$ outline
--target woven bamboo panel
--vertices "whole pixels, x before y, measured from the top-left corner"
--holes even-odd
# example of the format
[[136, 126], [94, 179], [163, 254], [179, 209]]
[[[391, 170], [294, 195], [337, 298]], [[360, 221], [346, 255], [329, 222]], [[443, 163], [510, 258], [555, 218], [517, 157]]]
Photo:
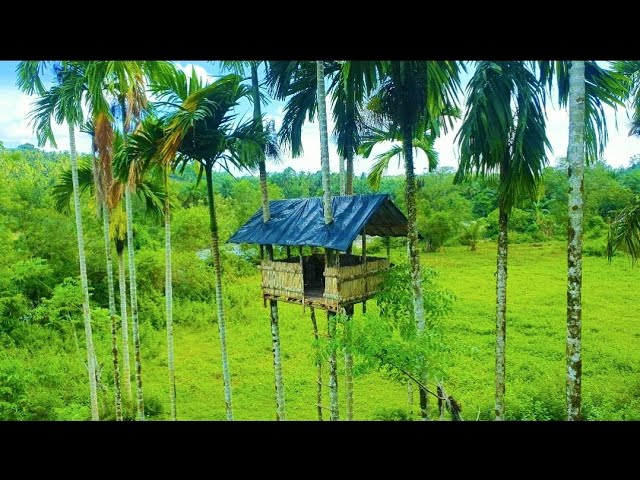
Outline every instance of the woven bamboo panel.
[[[336, 311], [341, 304], [357, 302], [373, 297], [380, 287], [386, 272], [389, 268], [389, 260], [385, 258], [377, 258], [373, 257], [368, 259], [366, 266], [362, 263], [354, 265], [335, 267], [325, 267], [324, 273], [325, 279], [325, 287], [322, 299], [324, 307]], [[298, 257], [293, 257], [289, 259], [276, 261], [263, 260], [260, 268], [262, 272], [262, 286], [263, 294], [295, 303], [301, 303], [304, 297], [302, 269]], [[303, 303], [308, 304], [313, 300], [305, 298]], [[344, 263], [354, 263], [353, 259], [349, 261]]]
[[373, 296], [378, 289], [383, 280], [385, 272], [389, 269], [389, 263], [388, 259], [382, 258], [369, 258], [365, 269], [364, 264], [340, 268], [338, 281], [339, 283], [339, 296], [342, 301], [349, 301], [358, 298], [367, 298]]
[[263, 293], [271, 295], [283, 296], [287, 296], [295, 298], [302, 298], [303, 294], [303, 279], [302, 270], [298, 259], [297, 263], [289, 259], [289, 261], [277, 261], [263, 260], [261, 265], [262, 277], [262, 285]]

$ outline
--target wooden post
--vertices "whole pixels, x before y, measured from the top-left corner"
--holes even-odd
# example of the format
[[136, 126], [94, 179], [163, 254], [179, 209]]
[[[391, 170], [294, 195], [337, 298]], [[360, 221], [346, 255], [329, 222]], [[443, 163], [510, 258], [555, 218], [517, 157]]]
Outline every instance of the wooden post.
[[[274, 364], [276, 395], [276, 419], [280, 421], [285, 419], [285, 404], [284, 389], [282, 373], [282, 365], [280, 347], [279, 324], [277, 301], [270, 299], [270, 318], [272, 338], [272, 347]], [[266, 245], [268, 260], [273, 261], [274, 254], [272, 245]]]
[[390, 238], [391, 237], [387, 236], [384, 238], [386, 239], [386, 243], [387, 259], [391, 260], [390, 259]]
[[[362, 233], [362, 255], [363, 267], [365, 275], [364, 279], [365, 281], [365, 291], [368, 295], [368, 285], [367, 266], [367, 262], [366, 239], [366, 232], [364, 227]], [[362, 312], [366, 314], [366, 298], [362, 304]]]
[[291, 253], [290, 246], [286, 246], [286, 254], [288, 259], [291, 258]]
[[263, 245], [259, 245], [260, 249], [259, 256], [260, 254], [260, 260], [263, 260], [264, 258], [264, 247]]

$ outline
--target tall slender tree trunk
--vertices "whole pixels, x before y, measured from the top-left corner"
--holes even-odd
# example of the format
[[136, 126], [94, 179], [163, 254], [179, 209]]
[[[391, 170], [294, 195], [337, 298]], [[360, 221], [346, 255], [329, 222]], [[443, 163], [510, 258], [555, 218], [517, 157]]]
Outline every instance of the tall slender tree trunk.
[[275, 381], [276, 391], [276, 419], [280, 421], [285, 421], [285, 404], [283, 380], [280, 342], [277, 301], [271, 300], [270, 301], [272, 347], [274, 362]]
[[125, 391], [127, 394], [127, 405], [131, 406], [132, 402], [132, 390], [130, 364], [129, 343], [128, 317], [127, 312], [126, 283], [126, 279], [124, 257], [124, 252], [118, 248], [117, 252], [118, 256], [119, 282], [120, 310], [122, 334], [123, 370]]
[[326, 225], [333, 221], [331, 199], [330, 172], [327, 125], [326, 102], [326, 98], [324, 76], [324, 64], [320, 59], [317, 63], [317, 97], [318, 117], [320, 133], [320, 142], [323, 192], [323, 197], [324, 219]]
[[[320, 59], [317, 63], [317, 101], [320, 138], [323, 196], [324, 221], [328, 226], [333, 220], [331, 197], [330, 172], [326, 104], [326, 97], [324, 77], [324, 64]], [[330, 390], [330, 420], [339, 421], [338, 385], [336, 349], [332, 345], [329, 360], [330, 372], [329, 388]], [[333, 344], [335, 340], [336, 323], [335, 312], [327, 312], [327, 315], [330, 340]], [[332, 264], [338, 256], [339, 252], [327, 252], [326, 258], [327, 258], [326, 266], [331, 266], [330, 260]]]
[[225, 400], [227, 420], [233, 420], [232, 397], [231, 385], [227, 354], [226, 341], [226, 328], [223, 301], [222, 286], [222, 275], [221, 262], [219, 248], [219, 240], [218, 227], [216, 218], [213, 188], [212, 166], [209, 162], [205, 167], [210, 219], [210, 228], [212, 247], [212, 255], [214, 264], [215, 276], [215, 282], [216, 302], [220, 343]]
[[[142, 374], [141, 349], [140, 344], [137, 293], [137, 283], [135, 263], [135, 256], [133, 242], [133, 219], [131, 193], [134, 186], [129, 182], [125, 189], [125, 200], [127, 223], [127, 247], [129, 264], [130, 280], [130, 300], [133, 328], [133, 335], [136, 375], [137, 399], [137, 408], [139, 420], [145, 420]], [[126, 146], [128, 129], [126, 118], [125, 98], [121, 95], [119, 99], [122, 113], [122, 124], [124, 140]]]
[[89, 379], [91, 412], [92, 420], [99, 420], [95, 357], [95, 352], [92, 333], [90, 309], [88, 283], [86, 268], [85, 250], [81, 212], [78, 175], [77, 158], [75, 139], [75, 133], [73, 125], [69, 124], [70, 155], [72, 176], [74, 206], [79, 258], [81, 285], [83, 293], [83, 313], [87, 355], [87, 362]]
[[[275, 381], [276, 397], [276, 412], [277, 420], [285, 420], [286, 413], [285, 406], [284, 384], [282, 372], [281, 350], [279, 330], [279, 321], [277, 300], [270, 300], [270, 318]], [[263, 212], [263, 222], [267, 223], [270, 219], [270, 214], [267, 183], [266, 161], [263, 155], [258, 163], [260, 180], [262, 210]], [[252, 93], [254, 107], [253, 118], [262, 132], [262, 117], [260, 101], [257, 65], [253, 62], [251, 65]], [[268, 245], [267, 250], [269, 255], [269, 259], [273, 261], [273, 247]]]
[[[263, 215], [263, 222], [268, 222], [270, 218], [269, 204], [267, 182], [266, 162], [264, 156], [258, 161], [261, 193], [261, 199]], [[252, 63], [251, 67], [252, 89], [252, 96], [254, 108], [253, 113], [253, 120], [258, 124], [259, 131], [263, 131], [262, 124], [262, 117], [260, 101], [259, 83], [258, 78], [257, 66]]]
[[[418, 332], [422, 333], [425, 329], [425, 318], [419, 253], [417, 219], [416, 185], [413, 158], [412, 129], [410, 125], [404, 125], [402, 129], [406, 184], [405, 193], [407, 208], [408, 227], [407, 242], [409, 262], [411, 271], [411, 284], [413, 295], [414, 318]], [[428, 396], [424, 388], [419, 388], [421, 414], [424, 419], [429, 419], [429, 407]], [[428, 377], [427, 372], [423, 371], [420, 377], [421, 382], [426, 385]]]
[[354, 193], [353, 187], [354, 165], [354, 153], [350, 149], [347, 153], [346, 162], [346, 195], [353, 195]]
[[168, 362], [170, 393], [171, 420], [177, 420], [176, 399], [176, 389], [174, 359], [173, 320], [172, 309], [173, 305], [172, 296], [172, 268], [171, 255], [172, 251], [171, 244], [171, 223], [170, 210], [167, 167], [165, 167], [165, 197], [164, 206], [165, 228], [165, 293], [166, 315]]
[[337, 366], [337, 359], [335, 342], [336, 340], [336, 316], [334, 312], [327, 311], [328, 327], [328, 333], [330, 345], [329, 364], [330, 415], [330, 421], [339, 421], [339, 406]]
[[346, 420], [349, 421], [353, 420], [353, 358], [351, 350], [352, 346], [352, 325], [354, 310], [354, 305], [351, 305], [345, 308], [344, 340], [345, 346], [344, 356], [345, 372], [345, 385], [346, 407]]
[[125, 188], [125, 199], [127, 223], [127, 245], [129, 265], [130, 291], [130, 300], [133, 328], [133, 336], [135, 360], [137, 395], [137, 410], [139, 420], [145, 420], [144, 409], [141, 356], [138, 314], [137, 291], [136, 284], [137, 286], [133, 239], [133, 233], [132, 202], [131, 198], [130, 185]]
[[582, 373], [581, 328], [582, 306], [581, 300], [582, 274], [583, 209], [585, 141], [584, 137], [585, 123], [585, 61], [572, 61], [569, 73], [569, 132], [568, 165], [569, 190], [568, 201], [568, 266], [567, 289], [567, 342], [566, 346], [567, 366], [566, 394], [567, 398], [567, 420], [581, 420], [581, 381]]
[[117, 333], [117, 327], [113, 270], [111, 251], [111, 246], [109, 232], [109, 210], [105, 202], [101, 201], [101, 205], [103, 221], [103, 231], [105, 246], [105, 252], [107, 268], [109, 310], [110, 314], [111, 327], [112, 355], [114, 383], [114, 391], [116, 415], [116, 419], [120, 421], [123, 420], [122, 411], [122, 400], [120, 384], [120, 377], [118, 356]]
[[318, 346], [319, 344], [319, 335], [315, 313], [315, 309], [311, 306], [311, 319], [313, 327], [315, 342], [316, 340], [316, 362], [315, 360], [317, 371], [317, 402], [316, 404], [317, 408], [318, 420], [323, 422], [322, 401], [322, 388], [323, 380], [322, 369], [323, 371], [322, 363], [322, 359], [320, 351]]
[[346, 195], [346, 179], [345, 162], [345, 158], [341, 156], [339, 158], [339, 167], [340, 189], [340, 195]]
[[[499, 206], [499, 224], [497, 262], [496, 289], [496, 351], [495, 408], [496, 420], [504, 420], [505, 371], [506, 318], [506, 301], [507, 267], [508, 241], [507, 233], [508, 223], [508, 217], [504, 206]], [[501, 177], [506, 174], [506, 172], [501, 171]]]

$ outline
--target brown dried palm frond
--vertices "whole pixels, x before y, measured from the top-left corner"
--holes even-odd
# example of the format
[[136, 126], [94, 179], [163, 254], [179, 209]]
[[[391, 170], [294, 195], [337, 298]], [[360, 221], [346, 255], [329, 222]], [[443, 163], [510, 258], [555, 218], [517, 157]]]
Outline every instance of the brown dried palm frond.
[[112, 123], [109, 117], [106, 113], [100, 112], [94, 117], [94, 139], [99, 158], [99, 162], [97, 170], [99, 182], [97, 182], [99, 186], [98, 189], [101, 193], [107, 193], [113, 180], [112, 171], [113, 148], [114, 134]]

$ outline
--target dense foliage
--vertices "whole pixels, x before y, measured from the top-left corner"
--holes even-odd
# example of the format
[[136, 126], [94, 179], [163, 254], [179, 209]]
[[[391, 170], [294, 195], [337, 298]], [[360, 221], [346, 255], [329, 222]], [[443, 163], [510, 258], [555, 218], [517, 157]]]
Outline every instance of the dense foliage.
[[[82, 296], [77, 277], [77, 251], [72, 217], [56, 211], [51, 189], [69, 162], [67, 153], [50, 153], [25, 145], [15, 149], [0, 149], [0, 306], [0, 419], [89, 419], [82, 325]], [[215, 318], [212, 269], [209, 258], [208, 217], [204, 181], [196, 186], [197, 173], [189, 168], [181, 175], [173, 174], [169, 186], [176, 205], [173, 211], [174, 320], [179, 332], [177, 349], [187, 336], [208, 332]], [[496, 187], [489, 181], [478, 180], [455, 186], [451, 169], [442, 169], [419, 177], [418, 220], [424, 250], [446, 250], [457, 245], [469, 245], [475, 237], [478, 249], [495, 238], [497, 225]], [[166, 362], [163, 334], [163, 226], [158, 218], [145, 215], [142, 201], [134, 199], [141, 330], [144, 360], [152, 365]], [[613, 169], [600, 161], [586, 170], [585, 250], [588, 255], [606, 256], [607, 225], [640, 191], [640, 162], [635, 157], [628, 168]], [[109, 327], [106, 276], [100, 219], [96, 215], [93, 198], [86, 192], [82, 198], [92, 315], [99, 370], [101, 410], [106, 418], [114, 418], [109, 350]], [[516, 205], [511, 218], [510, 242], [535, 244], [566, 238], [566, 174], [562, 165], [545, 169], [537, 200]], [[228, 244], [222, 249], [227, 308], [234, 328], [255, 328], [263, 324], [252, 321], [264, 313], [259, 307], [259, 281], [256, 267], [257, 251], [252, 247], [237, 248]], [[222, 242], [260, 207], [260, 191], [257, 177], [245, 176], [235, 180], [228, 172], [215, 174], [217, 211]], [[296, 172], [289, 168], [269, 175], [269, 194], [272, 199], [320, 195], [321, 173]], [[166, 393], [152, 380], [144, 387], [148, 417], [166, 418]], [[562, 400], [558, 404], [514, 405], [513, 415], [522, 418], [536, 416], [537, 407], [542, 418], [562, 418]], [[380, 191], [390, 194], [396, 204], [404, 208], [402, 177], [383, 177]], [[301, 320], [287, 317], [290, 307], [284, 307], [283, 348], [286, 364], [291, 337], [285, 333]], [[593, 418], [612, 418], [607, 399], [592, 404], [590, 414]], [[450, 268], [473, 270], [475, 265], [445, 264], [440, 269], [440, 280], [449, 287]], [[372, 193], [364, 175], [354, 179], [355, 194]], [[392, 241], [394, 261], [405, 261], [403, 241]], [[386, 318], [376, 307], [367, 315], [371, 323]], [[458, 334], [446, 339], [453, 351], [460, 351]], [[447, 372], [455, 388], [466, 389], [461, 378]], [[385, 252], [382, 240], [371, 241], [371, 252]], [[265, 369], [269, 372], [269, 340], [264, 337]], [[286, 394], [301, 390], [293, 375]], [[446, 359], [437, 371], [440, 376], [451, 364]], [[263, 400], [268, 411], [271, 405], [271, 389]], [[475, 221], [483, 226], [475, 233], [468, 231]], [[306, 347], [311, 355], [312, 335], [308, 335]], [[461, 247], [470, 260], [476, 254]], [[239, 394], [246, 388], [238, 376]], [[313, 360], [305, 358], [309, 368], [313, 369]], [[309, 333], [311, 327], [305, 323], [303, 331]], [[429, 289], [432, 279], [424, 283]]]

